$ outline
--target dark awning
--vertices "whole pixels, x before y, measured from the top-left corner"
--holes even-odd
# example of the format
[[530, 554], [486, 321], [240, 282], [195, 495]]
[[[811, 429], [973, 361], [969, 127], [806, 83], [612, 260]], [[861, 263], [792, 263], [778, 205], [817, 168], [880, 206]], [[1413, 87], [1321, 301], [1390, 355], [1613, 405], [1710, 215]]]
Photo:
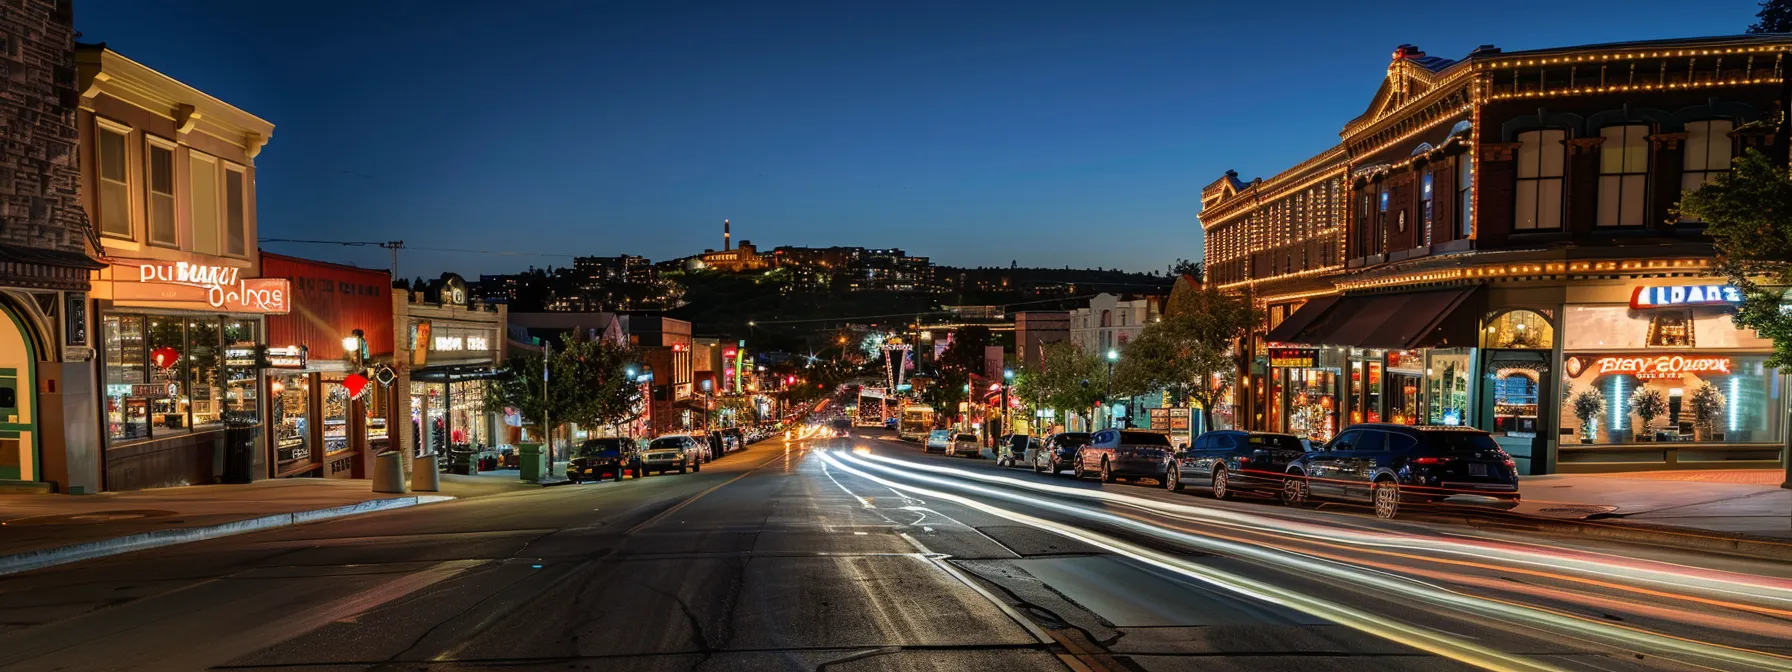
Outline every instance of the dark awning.
[[421, 382], [454, 382], [500, 378], [512, 375], [508, 369], [494, 368], [489, 365], [451, 365], [447, 366], [436, 366], [413, 370], [411, 374], [411, 380]]
[[1294, 338], [1298, 335], [1338, 302], [1341, 297], [1335, 296], [1328, 296], [1310, 300], [1305, 303], [1291, 315], [1287, 317], [1268, 333], [1266, 340], [1272, 343], [1300, 343]]
[[[1339, 297], [1329, 305], [1319, 306], [1309, 302], [1269, 335], [1273, 342], [1386, 349], [1410, 349], [1422, 347], [1459, 347], [1474, 343], [1477, 311], [1463, 309], [1479, 286], [1424, 291]], [[1310, 308], [1318, 308], [1321, 313], [1304, 315]], [[1291, 329], [1283, 329], [1298, 321]]]

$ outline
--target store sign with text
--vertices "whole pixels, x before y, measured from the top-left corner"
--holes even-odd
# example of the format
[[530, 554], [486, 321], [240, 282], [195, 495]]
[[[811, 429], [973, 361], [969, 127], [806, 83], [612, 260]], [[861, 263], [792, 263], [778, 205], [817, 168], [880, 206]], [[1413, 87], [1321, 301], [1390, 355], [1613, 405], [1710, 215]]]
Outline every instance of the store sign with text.
[[1732, 358], [1720, 356], [1673, 355], [1645, 355], [1641, 356], [1615, 355], [1614, 356], [1570, 357], [1566, 363], [1567, 372], [1576, 378], [1589, 369], [1597, 376], [1616, 375], [1629, 375], [1642, 380], [1663, 379], [1676, 379], [1691, 375], [1728, 375], [1732, 373]]
[[199, 310], [208, 309], [234, 313], [287, 314], [291, 308], [291, 289], [289, 280], [282, 278], [242, 278], [240, 267], [146, 260], [113, 260], [109, 261], [117, 268], [134, 268], [139, 278], [134, 282], [119, 277], [113, 284], [113, 300], [122, 302], [145, 301], [185, 304], [177, 307]]
[[304, 369], [307, 365], [308, 352], [305, 346], [290, 345], [282, 347], [268, 347], [266, 351], [266, 363], [268, 367], [280, 369]]
[[1319, 352], [1317, 348], [1273, 347], [1268, 349], [1269, 363], [1270, 367], [1289, 368], [1310, 368], [1318, 366]]
[[1734, 305], [1742, 303], [1742, 296], [1736, 287], [1726, 284], [1716, 285], [1641, 286], [1633, 288], [1630, 306], [1634, 309], [1701, 306]]

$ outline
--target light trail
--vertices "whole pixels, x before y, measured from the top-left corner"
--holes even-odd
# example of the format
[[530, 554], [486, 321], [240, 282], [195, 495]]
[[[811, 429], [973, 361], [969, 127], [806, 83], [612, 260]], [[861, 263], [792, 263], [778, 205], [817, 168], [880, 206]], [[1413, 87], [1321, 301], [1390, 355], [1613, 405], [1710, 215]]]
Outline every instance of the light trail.
[[[1434, 538], [1407, 534], [1334, 527], [1217, 508], [1187, 505], [1099, 490], [1052, 485], [873, 455], [868, 458], [891, 465], [1069, 497], [1098, 500], [1193, 522], [1218, 525], [1249, 532], [1288, 535], [1319, 543], [1344, 543], [1362, 547], [1409, 551], [1420, 550], [1466, 557], [1476, 562], [1498, 557], [1502, 562], [1538, 568], [1543, 572], [1572, 571], [1595, 580], [1608, 580], [1621, 569], [1624, 579], [1651, 584], [1666, 593], [1691, 587], [1722, 593], [1744, 601], [1766, 602], [1773, 606], [1754, 607], [1739, 603], [1711, 601], [1718, 605], [1752, 610], [1792, 618], [1792, 581], [1596, 553], [1506, 545], [1474, 540]], [[1691, 598], [1704, 602], [1710, 598]]]
[[[1716, 669], [1749, 669], [1783, 670], [1792, 667], [1792, 658], [1605, 623], [1555, 611], [1464, 594], [1415, 579], [1393, 575], [1296, 552], [1182, 532], [1122, 516], [934, 476], [904, 472], [880, 462], [894, 462], [907, 467], [927, 466], [875, 457], [868, 459], [845, 453], [844, 458], [866, 468], [891, 473], [905, 479], [935, 483], [1106, 523], [1178, 544], [1235, 557], [1251, 559], [1305, 575], [1320, 576], [1449, 609], [1482, 616], [1501, 623], [1538, 630], [1556, 637], [1566, 636], [1615, 647], [1627, 652], [1645, 651], [1664, 658], [1663, 652], [1716, 664]], [[895, 489], [920, 492], [1087, 542], [1084, 535], [1103, 540], [1092, 544], [1254, 597], [1263, 592], [1262, 583], [1225, 574], [1225, 580], [1213, 580], [1213, 570], [1094, 533], [989, 505], [963, 496], [897, 483], [848, 466], [831, 452], [820, 453], [827, 463]], [[1490, 666], [1475, 651], [1485, 651], [1459, 642], [1434, 650], [1391, 635], [1378, 623], [1337, 622], [1468, 663], [1456, 653], [1481, 661], [1470, 663], [1490, 669], [1543, 669]], [[1269, 601], [1294, 608], [1312, 597], [1280, 595], [1289, 592], [1276, 587], [1278, 599]], [[1317, 616], [1333, 618], [1327, 614], [1299, 609]], [[1397, 635], [1414, 627], [1403, 626]], [[1090, 491], [1071, 489], [1086, 496]], [[1512, 662], [1501, 656], [1502, 665]]]

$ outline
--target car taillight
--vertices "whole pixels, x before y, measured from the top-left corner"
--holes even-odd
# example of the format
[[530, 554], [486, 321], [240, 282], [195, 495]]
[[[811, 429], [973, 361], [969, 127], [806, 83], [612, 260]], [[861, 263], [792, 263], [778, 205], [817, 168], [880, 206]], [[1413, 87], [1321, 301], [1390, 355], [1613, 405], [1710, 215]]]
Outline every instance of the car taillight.
[[1452, 458], [1442, 457], [1419, 457], [1412, 460], [1412, 464], [1427, 465], [1433, 465], [1444, 464], [1450, 462]]
[[1515, 460], [1510, 457], [1504, 458], [1503, 464], [1511, 470], [1516, 471], [1516, 465]]
[[1236, 459], [1239, 464], [1248, 464], [1251, 462], [1251, 458], [1247, 456], [1241, 456]]

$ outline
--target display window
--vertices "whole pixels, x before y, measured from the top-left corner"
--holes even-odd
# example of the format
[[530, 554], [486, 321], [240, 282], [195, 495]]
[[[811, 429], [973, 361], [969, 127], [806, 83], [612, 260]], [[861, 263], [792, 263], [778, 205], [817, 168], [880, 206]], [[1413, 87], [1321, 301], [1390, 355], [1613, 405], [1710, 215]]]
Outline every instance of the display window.
[[258, 417], [253, 361], [234, 362], [228, 353], [236, 346], [252, 348], [255, 342], [255, 324], [219, 318], [116, 314], [107, 314], [101, 321], [104, 360], [106, 432], [111, 444], [117, 444], [222, 428], [227, 415], [235, 412], [252, 425]]
[[1426, 407], [1426, 424], [1449, 426], [1463, 426], [1469, 423], [1471, 364], [1471, 353], [1465, 349], [1432, 351], [1426, 353], [1425, 374], [1427, 402]]
[[1321, 443], [1328, 441], [1336, 434], [1339, 410], [1338, 395], [1339, 373], [1337, 369], [1315, 368], [1283, 369], [1284, 386], [1286, 398], [1286, 428], [1289, 433]]
[[349, 439], [349, 417], [353, 404], [348, 390], [343, 384], [343, 375], [333, 374], [323, 379], [322, 412], [321, 416], [322, 428], [322, 447], [326, 456], [346, 451], [351, 447]]
[[1412, 425], [1419, 424], [1422, 419], [1421, 403], [1424, 386], [1424, 357], [1419, 351], [1405, 350], [1396, 350], [1387, 352], [1386, 371], [1387, 422]]
[[365, 395], [363, 399], [363, 410], [365, 417], [364, 425], [367, 441], [386, 441], [389, 437], [388, 421], [390, 388], [382, 386]]
[[1582, 444], [1616, 444], [1650, 442], [1761, 443], [1778, 442], [1786, 406], [1779, 376], [1765, 365], [1766, 355], [1684, 352], [1571, 354], [1566, 357], [1561, 409], [1564, 434], [1572, 434]]
[[1350, 424], [1382, 422], [1382, 392], [1383, 364], [1380, 357], [1365, 359], [1368, 355], [1361, 351], [1354, 351], [1349, 365], [1351, 410], [1350, 415]]
[[270, 383], [270, 407], [272, 431], [276, 454], [276, 462], [285, 467], [312, 457], [309, 415], [311, 375], [304, 373], [276, 375]]

